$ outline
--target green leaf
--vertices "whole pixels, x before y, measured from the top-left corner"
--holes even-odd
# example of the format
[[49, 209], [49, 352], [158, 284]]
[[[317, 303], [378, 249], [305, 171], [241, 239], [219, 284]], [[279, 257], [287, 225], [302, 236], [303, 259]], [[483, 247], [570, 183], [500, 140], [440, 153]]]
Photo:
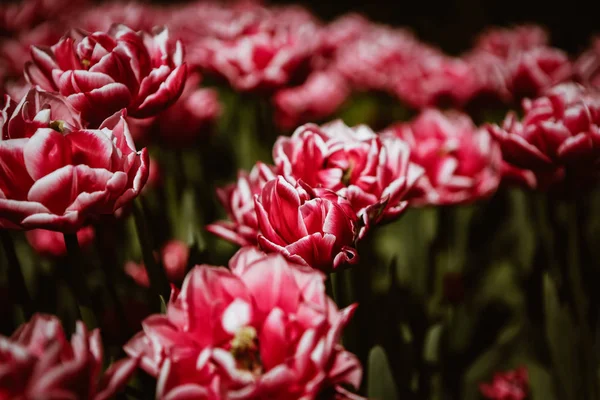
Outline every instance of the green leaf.
[[386, 400], [394, 400], [398, 399], [397, 391], [384, 349], [380, 346], [375, 346], [370, 350], [368, 361], [368, 396], [371, 399]]
[[160, 310], [161, 314], [166, 314], [167, 312], [167, 306], [164, 297], [161, 295], [159, 295], [161, 306], [160, 305]]

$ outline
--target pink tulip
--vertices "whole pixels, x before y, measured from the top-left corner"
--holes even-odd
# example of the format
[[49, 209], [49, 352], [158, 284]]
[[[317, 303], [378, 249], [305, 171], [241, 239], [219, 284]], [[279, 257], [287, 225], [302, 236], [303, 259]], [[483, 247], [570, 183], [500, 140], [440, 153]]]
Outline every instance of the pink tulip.
[[242, 249], [230, 262], [230, 269], [205, 265], [195, 267], [187, 276], [180, 292], [174, 292], [169, 302], [166, 315], [152, 315], [143, 322], [143, 329], [125, 347], [127, 354], [141, 358], [141, 367], [151, 375], [158, 377], [157, 399], [193, 398], [222, 399], [226, 398], [249, 399], [313, 399], [326, 392], [342, 399], [345, 392], [341, 385], [355, 388], [359, 385], [362, 371], [357, 359], [339, 344], [341, 333], [354, 311], [354, 306], [340, 311], [324, 292], [324, 276], [317, 271], [292, 264], [279, 255], [264, 255], [254, 249]]
[[600, 36], [593, 38], [592, 44], [589, 49], [588, 49], [579, 56], [575, 62], [574, 67], [576, 77], [585, 85], [600, 88]]
[[[189, 256], [189, 248], [187, 244], [178, 240], [170, 240], [161, 248], [160, 253], [161, 262], [166, 274], [167, 279], [171, 282], [179, 285], [184, 279], [187, 268]], [[141, 286], [146, 287], [150, 287], [149, 277], [145, 265], [142, 263], [140, 264], [130, 261], [125, 264], [125, 272]]]
[[345, 199], [328, 190], [316, 191], [301, 183], [295, 186], [286, 181], [281, 175], [265, 184], [260, 195], [255, 198], [255, 209], [259, 227], [258, 244], [263, 251], [280, 253], [293, 262], [326, 271], [330, 271], [359, 261], [354, 245], [357, 234], [357, 220], [349, 202]]
[[494, 374], [492, 383], [484, 383], [480, 385], [481, 394], [487, 399], [492, 400], [523, 400], [527, 398], [529, 390], [529, 381], [527, 367], [520, 367], [515, 370]]
[[[27, 232], [26, 235], [27, 240], [33, 249], [39, 254], [44, 256], [56, 258], [67, 256], [67, 251], [63, 235], [59, 232], [52, 231], [41, 229], [35, 229]], [[94, 240], [95, 234], [94, 230], [90, 225], [81, 229], [77, 233], [78, 242], [82, 249], [90, 246]]]
[[111, 398], [124, 388], [137, 367], [138, 359], [124, 359], [113, 364], [106, 372], [102, 374], [103, 362], [103, 350], [99, 330], [88, 332], [84, 324], [79, 321], [70, 343], [66, 338], [58, 318], [49, 315], [35, 314], [29, 322], [23, 325], [9, 338], [0, 336], [0, 399], [24, 399], [69, 398], [102, 400]]
[[326, 118], [335, 112], [344, 102], [350, 96], [350, 91], [345, 79], [342, 78], [340, 74], [332, 70], [333, 71], [318, 71], [311, 74], [305, 83], [297, 87], [285, 88], [279, 91], [275, 94], [273, 99], [276, 114], [275, 118], [279, 126], [285, 129], [290, 129], [304, 122]]
[[[368, 126], [348, 127], [340, 120], [320, 127], [313, 124], [309, 124], [299, 127], [291, 137], [279, 137], [273, 149], [273, 156], [278, 172], [291, 181], [301, 180], [313, 187], [321, 187], [332, 190], [349, 200], [355, 213], [365, 226], [383, 220], [397, 218], [404, 210], [407, 204], [404, 197], [423, 172], [421, 168], [409, 163], [409, 146], [401, 140], [389, 137], [382, 141]], [[361, 231], [361, 238], [365, 231]]]
[[522, 121], [518, 121], [514, 113], [509, 113], [501, 127], [496, 125], [490, 126], [489, 130], [500, 143], [505, 161], [515, 167], [532, 171], [537, 182], [534, 186], [543, 189], [562, 180], [566, 171], [582, 178], [597, 179], [600, 156], [600, 94], [593, 90], [571, 83], [559, 85], [549, 90], [542, 96], [533, 100], [524, 100], [523, 105], [525, 115]]
[[167, 29], [158, 30], [152, 35], [141, 32], [136, 32], [123, 25], [115, 25], [108, 33], [98, 32], [87, 34], [81, 31], [73, 30], [52, 47], [32, 47], [31, 53], [32, 61], [25, 66], [26, 77], [31, 83], [49, 91], [55, 91], [67, 97], [68, 102], [81, 113], [83, 121], [89, 122], [95, 128], [105, 119], [125, 107], [131, 117], [144, 118], [155, 115], [175, 102], [183, 90], [186, 74], [181, 43], [173, 43], [169, 38], [169, 33]]
[[221, 203], [225, 209], [229, 217], [229, 221], [219, 221], [207, 226], [208, 231], [226, 240], [228, 240], [241, 246], [253, 245], [257, 245], [258, 224], [254, 208], [254, 196], [259, 195], [266, 183], [276, 177], [272, 167], [259, 162], [252, 169], [249, 174], [243, 171], [239, 172], [237, 182], [224, 187], [217, 189], [217, 195]]
[[502, 157], [499, 145], [495, 142], [486, 130], [477, 128], [467, 115], [458, 113], [443, 113], [432, 108], [424, 111], [413, 121], [396, 125], [383, 134], [401, 138], [408, 143], [411, 149], [410, 161], [424, 168], [427, 180], [423, 179], [417, 184], [419, 193], [410, 200], [417, 204], [461, 204], [475, 201], [492, 195], [497, 189], [500, 179]]
[[146, 149], [137, 152], [129, 134], [127, 123], [123, 117], [117, 114], [105, 121], [98, 130], [82, 129], [79, 119], [62, 97], [38, 90], [32, 89], [17, 106], [9, 98], [0, 116], [0, 129], [2, 133], [0, 144], [0, 228], [29, 229], [38, 228], [69, 232], [75, 232], [89, 219], [102, 214], [111, 214], [128, 203], [139, 194], [148, 177], [148, 155]]
[[534, 25], [522, 25], [509, 28], [492, 28], [486, 31], [479, 36], [473, 49], [477, 52], [482, 52], [491, 54], [503, 60], [507, 60], [512, 55], [540, 47], [547, 47], [549, 40], [547, 32], [541, 27]]

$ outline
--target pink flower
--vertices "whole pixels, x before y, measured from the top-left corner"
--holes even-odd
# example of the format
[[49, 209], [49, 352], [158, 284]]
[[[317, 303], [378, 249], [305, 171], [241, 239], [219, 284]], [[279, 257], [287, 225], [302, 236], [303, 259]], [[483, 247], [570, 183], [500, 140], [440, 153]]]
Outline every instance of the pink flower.
[[574, 65], [575, 74], [580, 81], [587, 86], [592, 86], [600, 89], [600, 37], [596, 37], [592, 42], [592, 44], [589, 49], [582, 53], [577, 59]]
[[[56, 258], [66, 256], [67, 252], [63, 234], [59, 232], [52, 231], [41, 229], [35, 229], [27, 232], [26, 237], [29, 243], [36, 252], [44, 256]], [[78, 242], [83, 249], [91, 245], [95, 236], [94, 230], [90, 225], [81, 229], [77, 233]]]
[[219, 221], [207, 226], [208, 231], [226, 240], [228, 240], [241, 246], [253, 245], [257, 245], [258, 224], [254, 208], [254, 196], [259, 195], [266, 183], [276, 177], [272, 167], [259, 162], [252, 169], [249, 173], [241, 170], [238, 174], [238, 178], [237, 182], [224, 187], [217, 189], [217, 195], [221, 203], [225, 209], [229, 217], [230, 221]]
[[549, 41], [547, 32], [541, 27], [534, 25], [522, 25], [509, 28], [493, 28], [488, 30], [479, 36], [474, 47], [474, 51], [488, 53], [505, 60], [514, 54], [519, 53], [541, 47], [546, 47]]
[[139, 194], [148, 177], [148, 157], [146, 149], [137, 152], [129, 134], [127, 125], [123, 117], [117, 114], [105, 121], [98, 130], [82, 129], [79, 119], [62, 97], [33, 89], [16, 106], [9, 98], [0, 116], [0, 129], [2, 133], [0, 144], [0, 228], [29, 229], [38, 228], [69, 232], [75, 232], [89, 219], [101, 214], [111, 214], [128, 203]]
[[192, 398], [222, 399], [226, 398], [249, 399], [313, 399], [326, 392], [338, 393], [342, 399], [342, 385], [355, 387], [359, 385], [362, 371], [357, 359], [339, 344], [341, 333], [354, 311], [354, 306], [340, 311], [324, 292], [324, 276], [317, 271], [292, 264], [279, 255], [265, 255], [252, 248], [243, 248], [230, 261], [231, 271], [224, 268], [205, 265], [195, 267], [187, 276], [180, 292], [174, 292], [169, 302], [166, 315], [152, 315], [143, 322], [143, 329], [125, 347], [126, 353], [141, 358], [141, 367], [150, 374], [158, 377], [157, 399]]
[[154, 121], [152, 129], [159, 139], [161, 144], [173, 147], [184, 147], [195, 143], [199, 137], [205, 136], [207, 132], [221, 114], [221, 106], [219, 102], [217, 90], [199, 87], [201, 77], [197, 72], [190, 75], [186, 81], [185, 87], [181, 96], [175, 104], [159, 114]]
[[350, 90], [345, 80], [337, 72], [333, 71], [318, 71], [314, 72], [308, 77], [307, 81], [300, 86], [282, 89], [275, 94], [273, 100], [275, 106], [276, 118], [278, 125], [285, 129], [289, 129], [308, 121], [321, 119], [329, 116], [335, 112], [344, 102], [350, 96]]
[[[409, 190], [423, 173], [422, 169], [408, 162], [410, 151], [407, 144], [400, 139], [389, 137], [382, 140], [371, 129], [364, 125], [352, 128], [348, 127], [340, 120], [320, 127], [313, 124], [309, 124], [299, 127], [291, 137], [279, 137], [273, 149], [273, 156], [278, 172], [291, 181], [301, 180], [313, 187], [321, 187], [332, 190], [349, 200], [355, 213], [367, 226], [385, 219], [397, 218], [404, 210], [407, 204], [404, 197]], [[361, 230], [360, 238], [365, 233]]]
[[532, 171], [536, 179], [536, 187], [545, 188], [563, 179], [566, 170], [580, 177], [584, 176], [594, 179], [598, 177], [598, 167], [600, 159], [600, 95], [596, 91], [571, 83], [556, 86], [537, 99], [523, 101], [525, 115], [522, 121], [518, 121], [514, 113], [509, 114], [501, 127], [496, 125], [488, 127], [490, 131], [500, 143], [505, 161], [515, 167]]
[[151, 31], [153, 27], [163, 25], [163, 23], [160, 19], [161, 11], [159, 8], [146, 3], [130, 1], [124, 2], [108, 1], [110, 2], [95, 3], [93, 7], [89, 7], [73, 16], [73, 18], [69, 21], [71, 26], [88, 32], [107, 31], [115, 24], [123, 24], [134, 30]]
[[5, 32], [11, 34], [18, 32], [24, 32], [48, 21], [56, 21], [72, 15], [81, 10], [88, 2], [85, 0], [25, 0], [17, 2], [4, 2], [0, 4], [0, 34]]
[[103, 360], [103, 350], [99, 331], [95, 330], [90, 333], [81, 321], [77, 322], [76, 330], [69, 343], [57, 317], [47, 315], [35, 314], [29, 322], [23, 325], [9, 338], [0, 336], [0, 399], [34, 399], [51, 398], [106, 399], [112, 398], [125, 386], [137, 367], [138, 359], [124, 359], [113, 364], [106, 372], [102, 374]]
[[515, 97], [519, 98], [539, 95], [545, 90], [556, 84], [566, 81], [572, 76], [572, 67], [567, 54], [560, 50], [548, 47], [539, 47], [526, 51], [513, 55], [507, 62], [508, 73], [509, 75], [508, 87]]
[[480, 386], [480, 391], [485, 398], [491, 400], [522, 400], [526, 399], [529, 391], [529, 384], [528, 373], [526, 367], [520, 367], [515, 370], [495, 374], [492, 383], [482, 383]]
[[411, 149], [410, 161], [424, 168], [428, 181], [426, 186], [424, 178], [417, 185], [423, 191], [411, 200], [417, 204], [459, 204], [466, 203], [490, 196], [496, 191], [501, 177], [500, 173], [502, 157], [500, 147], [492, 138], [486, 130], [477, 128], [466, 114], [456, 113], [443, 113], [434, 109], [424, 110], [413, 122], [400, 124], [389, 129], [384, 135], [392, 135], [400, 138], [409, 144]]
[[326, 271], [334, 270], [358, 262], [358, 257], [354, 244], [358, 229], [357, 219], [348, 201], [328, 190], [313, 190], [309, 187], [300, 183], [295, 186], [286, 181], [281, 175], [266, 184], [261, 193], [255, 200], [255, 209], [259, 227], [258, 244], [263, 251], [280, 253], [293, 262]]
[[186, 66], [182, 63], [183, 56], [182, 45], [169, 40], [169, 33], [167, 29], [158, 30], [151, 36], [142, 32], [137, 33], [123, 25], [115, 25], [108, 33], [98, 32], [89, 34], [74, 30], [52, 47], [32, 47], [31, 53], [32, 61], [25, 66], [25, 74], [31, 83], [49, 91], [55, 91], [67, 97], [70, 104], [81, 113], [82, 119], [97, 127], [105, 118], [126, 107], [129, 115], [138, 118], [144, 118], [154, 115], [174, 103], [182, 92], [186, 75]]
[[[160, 253], [161, 261], [168, 280], [173, 283], [179, 284], [183, 281], [187, 269], [189, 254], [189, 248], [187, 244], [178, 240], [170, 240], [161, 248]], [[125, 264], [125, 272], [141, 286], [146, 287], [150, 287], [150, 282], [146, 268], [143, 263], [140, 264], [130, 261]]]
[[320, 38], [318, 25], [312, 16], [305, 11], [296, 7], [275, 8], [265, 11], [264, 17], [234, 37], [225, 38], [216, 36], [209, 36], [201, 39], [195, 48], [201, 46], [204, 54], [202, 58], [203, 67], [226, 78], [233, 87], [240, 91], [271, 90], [279, 88], [304, 75], [309, 59], [318, 48]]

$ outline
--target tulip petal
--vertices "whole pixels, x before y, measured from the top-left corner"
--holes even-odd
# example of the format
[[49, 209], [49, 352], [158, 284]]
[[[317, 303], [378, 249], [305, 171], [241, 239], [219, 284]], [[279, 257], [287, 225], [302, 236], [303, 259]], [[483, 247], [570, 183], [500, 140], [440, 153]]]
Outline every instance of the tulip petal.
[[39, 130], [29, 140], [24, 149], [24, 157], [25, 165], [29, 174], [34, 180], [38, 180], [51, 173], [71, 163], [71, 152], [64, 135], [52, 129], [44, 128]]

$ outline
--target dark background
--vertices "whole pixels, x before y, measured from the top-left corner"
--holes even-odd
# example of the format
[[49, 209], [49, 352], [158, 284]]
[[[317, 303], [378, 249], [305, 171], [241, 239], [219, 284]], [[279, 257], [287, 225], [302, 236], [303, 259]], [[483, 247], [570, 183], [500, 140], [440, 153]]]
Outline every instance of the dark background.
[[278, 4], [302, 4], [327, 21], [348, 11], [361, 13], [375, 21], [392, 25], [409, 27], [424, 41], [436, 44], [448, 53], [457, 54], [469, 48], [477, 34], [490, 25], [508, 26], [519, 23], [537, 23], [547, 28], [551, 35], [551, 44], [573, 54], [577, 53], [587, 47], [593, 34], [600, 34], [600, 1], [565, 0], [553, 2], [537, 0], [533, 1], [523, 0], [456, 0], [452, 1], [410, 0], [352, 0], [338, 1], [324, 0], [280, 1], [268, 2]]

